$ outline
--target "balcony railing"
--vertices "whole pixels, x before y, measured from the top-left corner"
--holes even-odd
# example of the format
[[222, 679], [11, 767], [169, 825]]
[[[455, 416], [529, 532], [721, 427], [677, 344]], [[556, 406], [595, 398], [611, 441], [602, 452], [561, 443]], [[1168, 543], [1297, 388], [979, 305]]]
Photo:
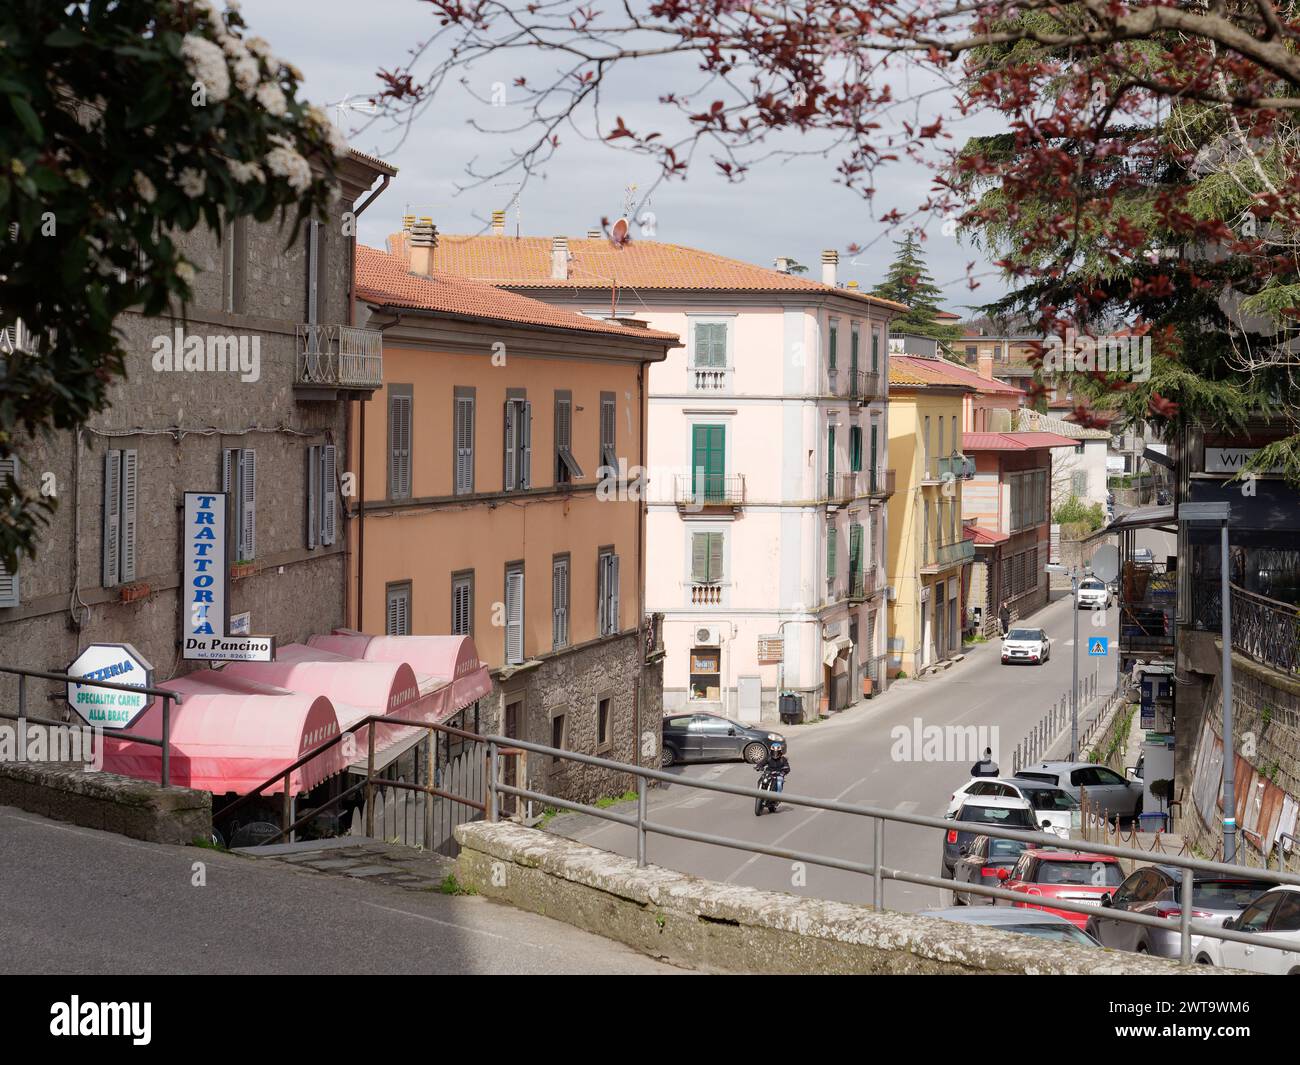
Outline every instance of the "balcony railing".
[[869, 370], [850, 370], [846, 372], [848, 397], [863, 403], [882, 397], [882, 377], [880, 373]]
[[974, 545], [973, 541], [963, 539], [958, 541], [937, 545], [928, 545], [925, 554], [924, 571], [935, 572], [972, 561], [974, 557]]
[[[1231, 584], [1231, 638], [1233, 649], [1256, 661], [1291, 677], [1300, 677], [1300, 606], [1268, 598]], [[1216, 632], [1221, 630], [1221, 595], [1219, 581], [1207, 580], [1193, 583], [1192, 625], [1196, 628]]]
[[743, 475], [727, 475], [698, 473], [693, 475], [678, 475], [675, 479], [674, 497], [677, 507], [685, 509], [701, 509], [707, 507], [734, 507], [742, 505], [745, 499], [745, 483]]
[[690, 367], [688, 371], [693, 389], [698, 392], [729, 393], [732, 388], [732, 372], [731, 368], [707, 367]]
[[378, 330], [338, 325], [303, 324], [298, 326], [298, 370], [296, 384], [304, 386], [343, 389], [372, 390], [382, 387], [382, 333]]
[[854, 499], [858, 494], [858, 480], [859, 474], [855, 472], [827, 473], [825, 501], [830, 502], [848, 502]]
[[888, 498], [895, 494], [896, 474], [895, 469], [885, 469], [877, 468], [866, 471], [863, 475], [866, 480], [866, 494], [873, 498]]
[[691, 604], [695, 606], [718, 606], [722, 604], [723, 596], [722, 585], [717, 583], [697, 583], [691, 585]]
[[865, 570], [855, 570], [850, 572], [848, 584], [848, 600], [852, 602], [861, 602], [873, 595], [877, 589], [879, 570], [874, 566]]

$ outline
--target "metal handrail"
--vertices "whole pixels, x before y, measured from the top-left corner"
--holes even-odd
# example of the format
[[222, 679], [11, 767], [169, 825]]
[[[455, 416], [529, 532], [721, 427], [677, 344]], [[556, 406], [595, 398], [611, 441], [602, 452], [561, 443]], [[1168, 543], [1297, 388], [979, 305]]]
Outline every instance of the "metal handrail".
[[156, 738], [139, 736], [120, 729], [108, 729], [94, 726], [99, 734], [161, 748], [160, 787], [170, 788], [170, 729], [171, 703], [183, 704], [181, 693], [161, 688], [123, 684], [108, 681], [90, 680], [83, 676], [19, 668], [0, 664], [0, 672], [18, 676], [18, 714], [0, 710], [0, 717], [20, 722], [20, 736], [24, 733], [27, 722], [65, 729], [69, 722], [31, 716], [26, 713], [26, 681], [28, 677], [145, 694], [163, 698], [161, 737]]
[[[615, 762], [595, 756], [555, 749], [514, 738], [491, 735], [480, 737], [489, 743], [489, 821], [497, 820], [498, 793], [588, 814], [637, 829], [638, 866], [646, 865], [646, 834], [651, 833], [870, 875], [874, 880], [873, 907], [882, 909], [883, 878], [952, 890], [953, 880], [883, 867], [883, 823], [896, 822], [946, 831], [955, 830], [1031, 843], [1047, 849], [1106, 855], [1149, 864], [1150, 856], [1145, 851], [1086, 841], [1066, 841], [1057, 836], [828, 800], [782, 792], [779, 801], [814, 809], [874, 818], [874, 863], [868, 864], [685, 829], [648, 820], [645, 786], [639, 786], [637, 816], [614, 814], [604, 809], [501, 783], [498, 779], [497, 748], [499, 744], [636, 776], [639, 781], [652, 780], [752, 799], [771, 798], [770, 791], [706, 780], [691, 780], [659, 770]], [[1240, 876], [1251, 873], [1241, 866], [1163, 854], [1160, 863], [1183, 869], [1180, 923], [1182, 963], [1190, 964], [1190, 938], [1193, 934], [1258, 945], [1258, 937], [1191, 920], [1194, 871]], [[1052, 897], [1049, 908], [1171, 930], [1170, 920]], [[963, 883], [962, 892], [1022, 903], [1030, 896], [1002, 888]], [[1300, 886], [1300, 874], [1270, 871], [1262, 879]]]

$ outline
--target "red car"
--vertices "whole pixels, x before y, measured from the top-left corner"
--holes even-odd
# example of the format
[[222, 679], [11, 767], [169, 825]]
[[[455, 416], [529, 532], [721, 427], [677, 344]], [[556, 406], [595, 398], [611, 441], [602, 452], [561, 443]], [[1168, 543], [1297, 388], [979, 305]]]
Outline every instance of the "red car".
[[[1045, 849], [1030, 849], [1023, 852], [1002, 887], [1034, 897], [1100, 905], [1102, 897], [1114, 890], [1125, 878], [1118, 860], [1112, 856]], [[1050, 906], [1026, 901], [1010, 905], [1043, 910], [1061, 917], [1083, 929], [1090, 915], [1057, 909]]]

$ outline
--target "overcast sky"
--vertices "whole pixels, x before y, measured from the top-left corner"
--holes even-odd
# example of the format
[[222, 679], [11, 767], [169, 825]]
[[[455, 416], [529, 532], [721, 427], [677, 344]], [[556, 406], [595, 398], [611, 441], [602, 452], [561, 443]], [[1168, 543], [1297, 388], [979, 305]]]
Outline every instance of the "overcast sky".
[[[841, 250], [840, 278], [869, 287], [880, 281], [893, 253], [892, 233], [876, 220], [894, 207], [908, 215], [928, 198], [930, 170], [912, 162], [892, 163], [880, 177], [872, 204], [833, 181], [838, 155], [766, 161], [737, 185], [726, 181], [707, 158], [694, 164], [687, 180], [659, 185], [648, 204], [659, 240], [688, 245], [770, 267], [775, 256], [791, 255], [818, 277], [822, 249]], [[381, 247], [384, 236], [400, 227], [403, 212], [431, 216], [442, 233], [465, 233], [483, 230], [494, 208], [506, 207], [518, 186], [518, 177], [458, 192], [468, 181], [466, 167], [494, 165], [527, 142], [521, 135], [489, 135], [470, 128], [470, 120], [497, 130], [521, 119], [523, 108], [512, 107], [513, 79], [523, 73], [535, 84], [554, 68], [554, 61], [514, 54], [470, 71], [472, 92], [458, 84], [446, 85], [403, 139], [373, 122], [351, 138], [354, 148], [380, 156], [400, 169], [397, 178], [360, 219], [361, 241]], [[267, 38], [275, 52], [304, 71], [306, 98], [325, 106], [376, 92], [378, 68], [396, 69], [407, 61], [409, 49], [437, 29], [430, 7], [418, 0], [244, 0], [240, 5], [250, 33]], [[630, 184], [649, 190], [657, 175], [657, 165], [572, 133], [561, 134], [560, 152], [540, 178], [531, 178], [507, 222], [530, 236], [581, 235], [603, 217], [620, 217]], [[675, 113], [657, 103], [660, 92], [690, 88], [701, 80], [690, 64], [669, 59], [664, 65], [631, 71], [606, 89], [601, 112], [625, 117], [630, 128], [680, 135], [685, 128]], [[999, 296], [1005, 287], [977, 251], [942, 233], [941, 219], [930, 219], [924, 249], [930, 270], [956, 313]], [[494, 82], [506, 86], [506, 107], [494, 107], [473, 97], [491, 98]], [[983, 284], [973, 292], [966, 282], [966, 264], [975, 259]], [[366, 114], [341, 115], [347, 133], [369, 120]], [[781, 146], [816, 149], [817, 143], [791, 135]], [[962, 138], [980, 130], [973, 119], [952, 127]], [[853, 242], [867, 249], [851, 259], [844, 251]]]

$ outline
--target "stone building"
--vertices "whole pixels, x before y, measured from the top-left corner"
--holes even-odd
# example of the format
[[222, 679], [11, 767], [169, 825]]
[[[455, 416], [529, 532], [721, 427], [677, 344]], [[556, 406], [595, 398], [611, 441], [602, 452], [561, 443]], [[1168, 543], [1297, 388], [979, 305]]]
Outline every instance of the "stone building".
[[[181, 656], [181, 509], [185, 491], [230, 492], [230, 614], [236, 630], [292, 642], [346, 623], [347, 528], [338, 485], [349, 429], [351, 401], [373, 392], [382, 379], [381, 335], [351, 326], [354, 225], [344, 215], [364, 208], [366, 190], [396, 174], [389, 165], [354, 152], [340, 162], [341, 196], [328, 223], [309, 223], [290, 241], [292, 222], [235, 221], [219, 234], [201, 228], [177, 237], [181, 252], [199, 269], [193, 302], [162, 318], [127, 312], [118, 322], [127, 349], [126, 374], [110, 387], [108, 407], [76, 429], [18, 443], [17, 480], [55, 495], [59, 505], [33, 559], [24, 558], [15, 574], [0, 574], [0, 663], [62, 672], [89, 643], [129, 642], [153, 665], [158, 683], [194, 667]], [[62, 703], [54, 686], [37, 693], [28, 711], [42, 716]], [[0, 676], [0, 700], [12, 707], [16, 678]]]

